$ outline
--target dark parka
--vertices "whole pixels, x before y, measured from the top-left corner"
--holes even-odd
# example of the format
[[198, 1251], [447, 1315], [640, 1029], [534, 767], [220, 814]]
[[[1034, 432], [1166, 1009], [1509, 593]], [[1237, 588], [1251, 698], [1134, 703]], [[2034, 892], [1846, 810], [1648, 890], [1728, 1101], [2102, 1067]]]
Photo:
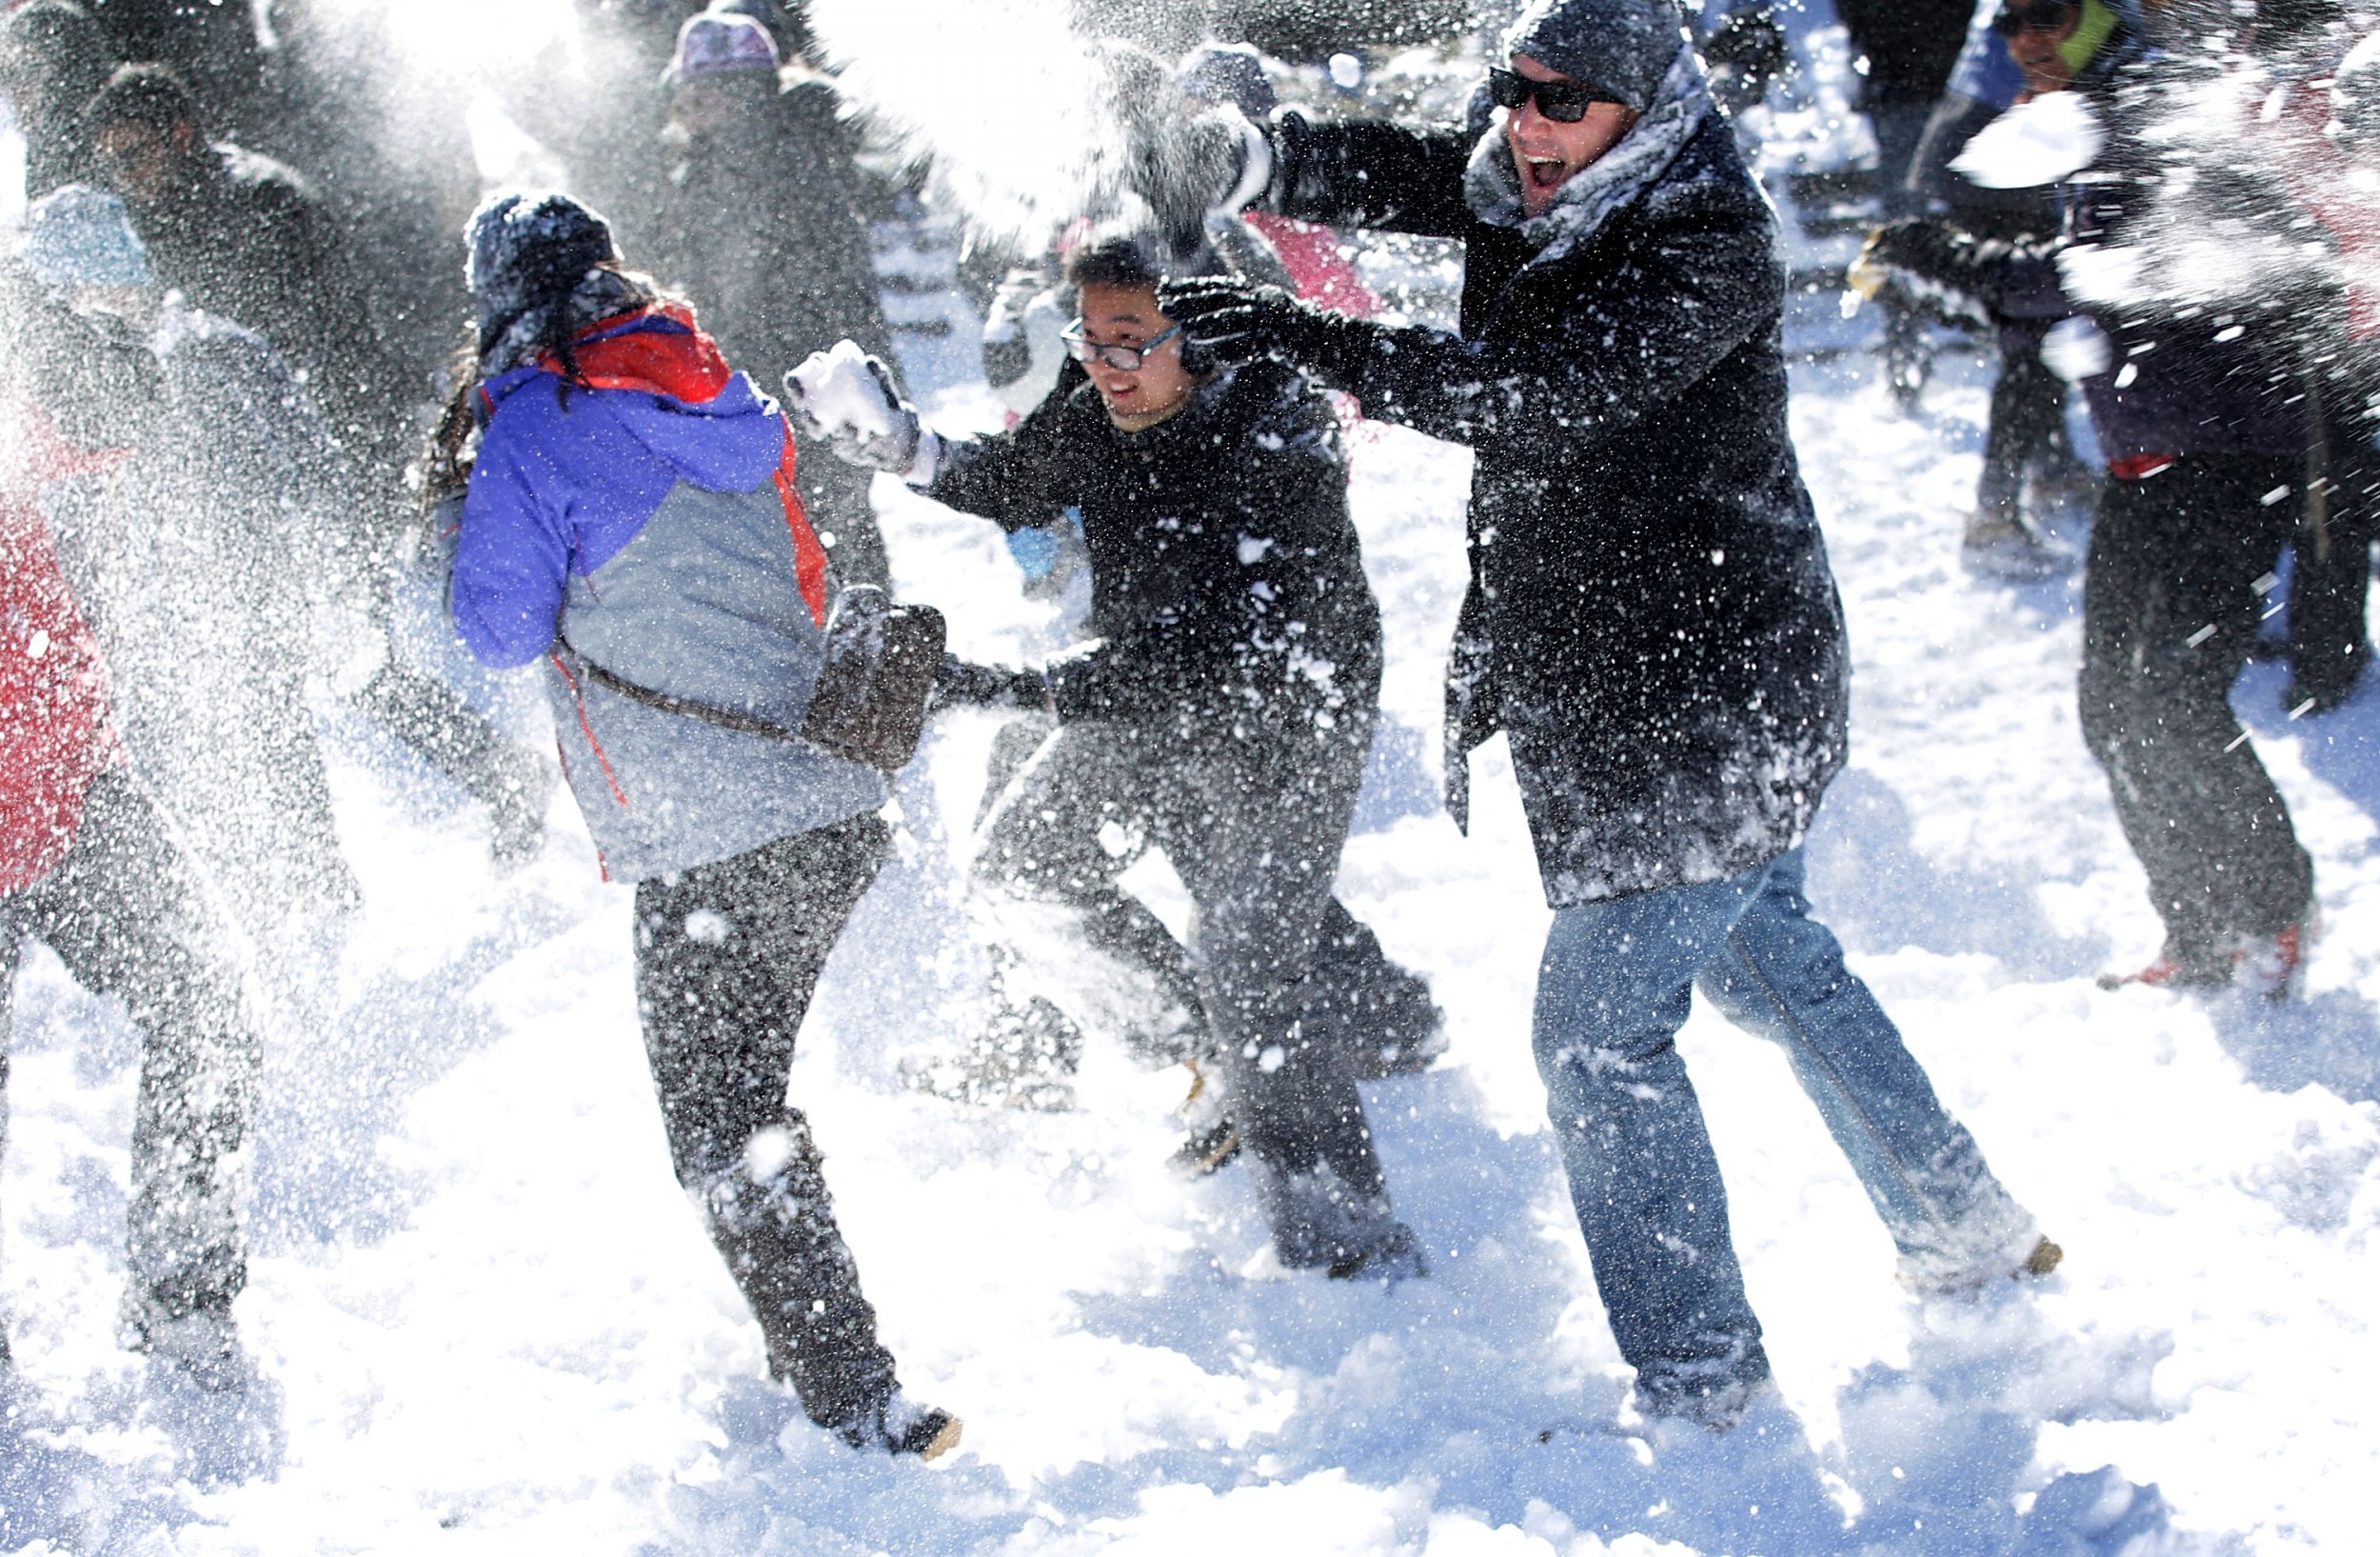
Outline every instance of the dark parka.
[[[1846, 659], [1839, 604], [1789, 436], [1780, 319], [1786, 286], [1771, 212], [1722, 119], [1703, 101], [1685, 115], [1676, 154], [1653, 159], [1583, 241], [1543, 243], [1476, 214], [1465, 194], [1473, 137], [1376, 123], [1322, 126], [1286, 115], [1273, 127], [1272, 205], [1292, 217], [1456, 237], [1467, 246], [1459, 337], [1419, 328], [1372, 330], [1331, 370], [1372, 414], [1476, 449], [1469, 526], [1471, 574], [1448, 683], [1448, 799], [1459, 821], [1466, 811], [1465, 754], [1500, 728], [1508, 732], [1549, 903], [1557, 907], [1731, 877], [1796, 846], [1845, 753]], [[1699, 71], [1673, 70], [1699, 97]]]
[[1310, 378], [1264, 359], [1217, 375], [1175, 416], [1140, 433], [1116, 429], [1088, 376], [1071, 363], [1054, 393], [1010, 433], [953, 446], [950, 464], [926, 491], [936, 502], [994, 519], [1011, 530], [1047, 524], [1066, 507], [1079, 507], [1094, 581], [1089, 628], [1099, 642], [1052, 668], [1061, 714], [1125, 720], [1153, 734], [1251, 739], [1285, 727], [1311, 740], [1316, 717], [1356, 709], [1368, 721], [1380, 676], [1380, 622], [1346, 503], [1344, 464], [1335, 414]]

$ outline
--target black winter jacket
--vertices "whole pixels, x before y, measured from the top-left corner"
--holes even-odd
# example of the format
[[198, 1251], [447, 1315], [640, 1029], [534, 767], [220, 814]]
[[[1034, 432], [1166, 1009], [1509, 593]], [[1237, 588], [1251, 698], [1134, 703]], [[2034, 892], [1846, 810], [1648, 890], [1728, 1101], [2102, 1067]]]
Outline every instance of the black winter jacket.
[[1378, 329], [1344, 377], [1369, 413], [1476, 449], [1469, 536], [1472, 574], [1448, 680], [1448, 800], [1459, 822], [1467, 809], [1466, 753], [1500, 727], [1509, 733], [1548, 902], [1556, 907], [1729, 878], [1797, 845], [1845, 754], [1846, 660], [1839, 604], [1789, 436], [1780, 320], [1786, 284], [1770, 211], [1720, 115], [1710, 113], [1583, 241], [1534, 249], [1521, 231], [1481, 220], [1464, 195], [1472, 138], [1376, 123], [1316, 127], [1290, 115], [1276, 124], [1272, 203], [1289, 216], [1459, 237], [1468, 251], [1459, 337], [1418, 328]]
[[1368, 722], [1378, 702], [1381, 627], [1346, 503], [1346, 471], [1334, 411], [1310, 378], [1273, 361], [1218, 372], [1175, 417], [1137, 434], [1115, 429], [1089, 379], [1072, 363], [1052, 396], [1009, 433], [955, 445], [926, 495], [1015, 530], [1049, 523], [1067, 508], [1079, 508], [1092, 571], [1091, 630], [1100, 641], [1055, 672], [1061, 715], [1110, 718], [1189, 740], [1305, 738], [1352, 717]]

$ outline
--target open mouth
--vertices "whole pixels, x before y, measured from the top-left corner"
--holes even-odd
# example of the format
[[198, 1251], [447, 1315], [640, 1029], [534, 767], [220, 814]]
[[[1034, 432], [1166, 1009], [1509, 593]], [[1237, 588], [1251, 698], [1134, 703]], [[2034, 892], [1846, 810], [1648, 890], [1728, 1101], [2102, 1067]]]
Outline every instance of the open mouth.
[[1567, 164], [1561, 159], [1524, 156], [1522, 160], [1526, 177], [1533, 188], [1540, 191], [1552, 191], [1560, 186], [1567, 174]]

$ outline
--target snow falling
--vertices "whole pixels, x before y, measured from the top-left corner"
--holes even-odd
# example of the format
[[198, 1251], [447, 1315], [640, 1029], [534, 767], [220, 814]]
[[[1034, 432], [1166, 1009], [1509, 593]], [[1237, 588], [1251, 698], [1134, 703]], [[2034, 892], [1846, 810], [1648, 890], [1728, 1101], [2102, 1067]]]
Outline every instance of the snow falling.
[[[1380, 717], [1337, 891], [1445, 1011], [1447, 1052], [1424, 1072], [1363, 1084], [1378, 1150], [1432, 1270], [1389, 1287], [1283, 1269], [1240, 1166], [1190, 1181], [1170, 1168], [1191, 1079], [1091, 1030], [1062, 1111], [958, 1104], [917, 1089], [919, 1066], [982, 1026], [994, 969], [969, 911], [968, 867], [1000, 717], [940, 713], [895, 787], [896, 851], [854, 914], [803, 1027], [790, 1093], [814, 1125], [842, 1223], [908, 1393], [964, 1419], [963, 1447], [937, 1464], [848, 1449], [768, 1378], [760, 1330], [671, 1172], [639, 1026], [629, 887], [608, 882], [559, 773], [536, 671], [486, 672], [453, 637], [433, 549], [410, 555], [387, 622], [394, 658], [531, 756], [545, 843], [526, 848], [330, 669], [304, 689], [344, 863], [296, 923], [266, 923], [223, 831], [264, 800], [173, 823], [240, 924], [234, 956], [268, 1016], [248, 1146], [249, 1270], [236, 1310], [248, 1387], [209, 1390], [122, 1347], [140, 1039], [125, 1012], [29, 936], [6, 1043], [0, 1202], [0, 1553], [1051, 1554], [1274, 1551], [1535, 1557], [1854, 1553], [2125, 1557], [2380, 1549], [2370, 1485], [2380, 1429], [2380, 692], [2311, 718], [2283, 707], [2285, 666], [2251, 664], [2232, 700], [2313, 858], [2322, 925], [2296, 1001], [2096, 988], [2094, 974], [2155, 956], [2160, 928], [2075, 715], [2082, 575], [2012, 583], [1961, 570], [1995, 363], [1983, 335], [1935, 323], [1933, 377], [1912, 410], [1878, 375], [1879, 309], [1842, 305], [1860, 231], [1828, 217], [1826, 177], [1874, 163], [1849, 47], [1825, 0], [1788, 15], [1797, 70], [1740, 120], [1787, 231], [1793, 432], [1844, 602], [1854, 669], [1851, 757], [1810, 838], [1811, 897], [2003, 1180], [2067, 1252], [2050, 1280], [1969, 1300], [1915, 1299], [1895, 1282], [1894, 1246], [1779, 1053], [1699, 1005], [1680, 1038], [1714, 1139], [1777, 1386], [1724, 1436], [1635, 1412], [1554, 1148], [1528, 1033], [1548, 914], [1505, 741], [1476, 754], [1468, 838], [1439, 809], [1442, 674], [1464, 584], [1468, 450], [1350, 418], [1351, 505], [1387, 634]], [[945, 433], [1000, 429], [972, 268], [1039, 247], [1124, 182], [1119, 43], [1177, 51], [1178, 16], [1055, 0], [813, 0], [809, 19], [888, 193], [867, 218], [901, 385]], [[639, 138], [659, 133], [654, 61], [623, 41], [625, 7], [542, 0], [314, 0], [260, 21], [351, 81], [370, 135], [297, 138], [288, 151], [366, 146], [394, 196], [355, 218], [371, 242], [454, 233], [483, 190], [530, 181], [621, 204], [622, 247], [638, 265]], [[873, 487], [896, 598], [937, 604], [965, 658], [1014, 666], [1073, 641], [1082, 589], [1030, 587], [998, 530], [879, 475]], [[1328, 48], [1282, 74], [1285, 102], [1458, 117], [1483, 63], [1476, 31]], [[390, 417], [427, 435], [429, 378], [469, 320], [458, 236], [433, 253], [365, 255], [364, 293], [401, 307], [425, 392]], [[1349, 238], [1354, 269], [1395, 316], [1452, 328], [1461, 260], [1443, 243]], [[2098, 129], [2060, 110], [2006, 129], [1993, 167], [2087, 161]], [[2182, 204], [2165, 228], [2190, 289], [2236, 288], [2240, 253], [2193, 237]], [[1153, 853], [1123, 880], [1177, 933], [1192, 917], [1179, 873]], [[0, 119], [0, 225], [25, 223], [27, 138]], [[0, 447], [11, 504], [30, 454], [11, 399]], [[1302, 10], [1271, 1], [1210, 9], [1260, 31]], [[2069, 329], [2052, 354], [2103, 371], [2105, 340]], [[2086, 521], [2064, 516], [2049, 539], [2079, 557]], [[1328, 691], [1346, 669], [1309, 655], [1305, 674]]]

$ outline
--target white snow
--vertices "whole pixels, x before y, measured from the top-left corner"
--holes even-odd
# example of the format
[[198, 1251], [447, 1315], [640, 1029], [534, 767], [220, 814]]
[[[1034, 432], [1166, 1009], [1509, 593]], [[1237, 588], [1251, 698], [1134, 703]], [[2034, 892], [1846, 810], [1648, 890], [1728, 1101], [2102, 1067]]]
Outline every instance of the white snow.
[[[1238, 1168], [1186, 1187], [1165, 1169], [1186, 1077], [1142, 1071], [1095, 1035], [1070, 1114], [972, 1112], [902, 1090], [899, 1057], [953, 1042], [979, 1017], [983, 964], [966, 937], [960, 874], [995, 726], [972, 714], [940, 724], [900, 786], [904, 848], [860, 909], [807, 1023], [791, 1091], [815, 1121], [843, 1224], [910, 1392], [967, 1420], [963, 1449], [942, 1469], [851, 1454], [764, 1382], [760, 1337], [670, 1173], [634, 1015], [627, 890], [605, 886], [566, 797], [544, 858], [503, 879], [486, 865], [485, 818], [384, 738], [345, 717], [330, 726], [341, 819], [367, 900], [340, 967], [334, 1021], [271, 1052], [256, 1141], [255, 1259], [238, 1317], [261, 1380], [243, 1407], [158, 1384], [113, 1343], [136, 1046], [120, 1015], [35, 950], [18, 982], [0, 1214], [0, 1290], [17, 1371], [0, 1398], [0, 1553], [999, 1554], [1338, 1552], [1467, 1557], [2373, 1551], [2380, 1287], [2380, 691], [2321, 718], [2287, 719], [2277, 667], [2251, 667], [2235, 700], [2314, 854], [2325, 923], [2303, 1003], [2281, 1008], [2093, 988], [2095, 971], [2147, 961], [2158, 929], [2073, 713], [2079, 585], [1985, 586], [1957, 569], [1958, 522], [1974, 488], [1987, 378], [1971, 357], [1946, 356], [1917, 418], [1896, 416], [1863, 358], [1796, 370], [1795, 430], [1849, 612], [1855, 661], [1853, 758], [1811, 840], [1813, 896], [2000, 1173], [2068, 1252], [2033, 1295], [1919, 1306], [1894, 1286], [1890, 1242], [1778, 1055], [1699, 1008], [1680, 1039], [1710, 1120], [1779, 1388], [1734, 1436], [1654, 1432], [1636, 1421], [1547, 1135], [1526, 1029], [1545, 909], [1502, 743], [1478, 755], [1470, 840], [1436, 810], [1438, 678], [1462, 585], [1466, 454], [1391, 429], [1354, 433], [1355, 506], [1390, 636], [1381, 730], [1339, 890], [1445, 1006], [1452, 1049], [1432, 1073], [1366, 1089], [1392, 1188], [1435, 1273], [1388, 1292], [1279, 1271]], [[939, 509], [888, 479], [877, 483], [902, 592], [943, 607], [961, 653], [1013, 662], [1064, 642], [1056, 606], [1026, 603], [995, 527]], [[903, 387], [939, 423], [996, 422], [999, 408], [941, 338], [902, 339]], [[1073, 98], [982, 129], [974, 175], [1021, 211], [1045, 193], [999, 159], [1072, 110]], [[833, 23], [890, 42], [884, 95], [899, 90], [901, 8], [837, 0]], [[1830, 76], [1772, 117], [1857, 138]], [[1126, 878], [1179, 927], [1187, 898], [1155, 857]], [[912, 76], [915, 101], [952, 114], [955, 87]]]
[[2005, 189], [2053, 185], [2091, 165], [2104, 142], [2104, 130], [2083, 93], [2055, 91], [2018, 105], [1984, 127], [1950, 163], [1951, 168], [1980, 187]]
[[[37, 953], [20, 984], [1, 1279], [21, 1374], [0, 1439], [0, 1548], [13, 1551], [1136, 1552], [1987, 1552], [2370, 1549], [2376, 1124], [2380, 979], [2380, 702], [2287, 725], [2273, 671], [2251, 670], [2238, 699], [2317, 856], [2327, 928], [2304, 1004], [2277, 1010], [2094, 989], [2091, 973], [2150, 954], [2157, 932], [2070, 709], [2077, 633], [2072, 587], [1981, 588], [1955, 569], [1956, 514], [1974, 478], [1980, 379], [1936, 384], [1928, 421], [1899, 420], [1855, 369], [1800, 379], [1795, 423], [1848, 603], [1857, 658], [1854, 766], [1834, 790], [1813, 847], [1815, 895], [1999, 1170], [2070, 1252], [2035, 1297], [1918, 1307], [1893, 1286], [1889, 1243], [1777, 1054], [1699, 1011], [1683, 1037], [1728, 1177], [1739, 1244], [1778, 1372], [1779, 1395], [1732, 1438], [1654, 1434], [1619, 1414], [1625, 1387], [1545, 1134], [1525, 1030], [1544, 908], [1501, 747], [1483, 753], [1472, 841], [1430, 808], [1438, 659], [1460, 590], [1464, 455], [1394, 429], [1358, 434], [1356, 500], [1392, 641], [1383, 750], [1340, 889], [1446, 1006], [1453, 1049], [1434, 1073], [1368, 1089], [1393, 1188], [1437, 1272], [1390, 1292], [1279, 1273], [1237, 1169], [1186, 1188], [1163, 1168], [1183, 1076], [1143, 1073], [1095, 1039], [1071, 1115], [977, 1114], [902, 1091], [894, 1058], [963, 1030], [981, 976], [955, 901], [990, 722], [943, 726], [902, 785], [913, 844], [862, 908], [807, 1026], [792, 1090], [816, 1122], [845, 1226], [910, 1390], [966, 1418], [966, 1448], [945, 1470], [857, 1457], [811, 1428], [763, 1381], [758, 1334], [669, 1175], [633, 1014], [625, 890], [603, 886], [565, 799], [547, 855], [521, 878], [489, 875], [477, 815], [358, 728], [340, 727], [340, 802], [369, 902], [347, 949], [337, 1025], [274, 1062], [258, 1144], [257, 1260], [239, 1315], [264, 1381], [245, 1416], [157, 1387], [112, 1343], [133, 1048], [122, 1021]], [[947, 513], [881, 483], [903, 592], [942, 604], [966, 651], [1017, 651], [1041, 631], [985, 524]]]

